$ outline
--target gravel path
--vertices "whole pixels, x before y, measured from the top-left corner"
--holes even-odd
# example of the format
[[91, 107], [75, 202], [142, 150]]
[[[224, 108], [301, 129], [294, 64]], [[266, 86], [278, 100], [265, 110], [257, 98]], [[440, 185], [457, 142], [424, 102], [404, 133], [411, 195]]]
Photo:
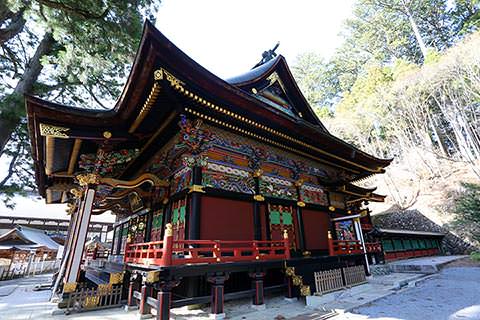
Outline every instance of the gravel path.
[[360, 308], [351, 313], [345, 314], [335, 318], [337, 319], [380, 319], [433, 320], [480, 319], [480, 268], [476, 267], [465, 268], [465, 267], [444, 268], [437, 276], [423, 282], [419, 283], [417, 287], [405, 289], [397, 293]]

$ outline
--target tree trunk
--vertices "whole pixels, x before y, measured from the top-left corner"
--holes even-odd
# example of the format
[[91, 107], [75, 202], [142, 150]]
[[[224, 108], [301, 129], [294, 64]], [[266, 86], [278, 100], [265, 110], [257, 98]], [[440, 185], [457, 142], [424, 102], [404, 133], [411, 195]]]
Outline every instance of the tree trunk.
[[447, 150], [447, 146], [446, 148], [445, 143], [441, 134], [438, 129], [436, 124], [433, 120], [432, 116], [428, 110], [427, 109], [427, 114], [428, 120], [432, 129], [432, 131], [438, 144], [440, 150], [442, 155], [445, 157], [448, 157]]
[[4, 148], [10, 137], [13, 131], [19, 123], [21, 119], [24, 109], [23, 98], [25, 94], [29, 94], [33, 93], [33, 87], [39, 76], [43, 67], [41, 63], [41, 58], [51, 52], [55, 43], [51, 33], [47, 32], [39, 44], [33, 56], [29, 61], [22, 76], [16, 86], [13, 92], [2, 101], [2, 111], [0, 114], [0, 154]]
[[427, 48], [420, 33], [417, 25], [409, 9], [407, 4], [403, 3], [403, 6], [405, 11], [408, 18], [416, 39], [420, 48], [420, 50], [424, 59], [425, 60], [427, 56]]

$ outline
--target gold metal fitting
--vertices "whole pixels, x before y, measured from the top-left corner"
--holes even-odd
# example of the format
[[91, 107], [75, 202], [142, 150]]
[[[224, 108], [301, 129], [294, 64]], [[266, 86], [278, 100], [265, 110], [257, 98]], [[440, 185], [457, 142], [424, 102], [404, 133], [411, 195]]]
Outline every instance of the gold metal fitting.
[[256, 201], [262, 202], [266, 200], [265, 199], [262, 195], [257, 194], [253, 196], [253, 199]]
[[303, 179], [300, 179], [295, 182], [295, 186], [300, 187], [303, 185], [304, 181]]
[[94, 173], [89, 173], [85, 174], [81, 174], [76, 176], [76, 178], [80, 185], [85, 187], [91, 184], [99, 184], [100, 180], [100, 176], [98, 174]]
[[307, 205], [302, 201], [298, 201], [297, 204], [297, 206], [301, 207], [305, 207]]
[[63, 288], [63, 292], [66, 293], [70, 293], [75, 291], [77, 286], [77, 283], [75, 282], [66, 282], [68, 283], [64, 283]]
[[285, 272], [286, 275], [290, 277], [294, 276], [295, 274], [295, 268], [293, 267], [286, 267]]
[[311, 294], [310, 286], [306, 285], [301, 285], [300, 290], [300, 294], [303, 296], [310, 296]]
[[151, 272], [147, 272], [147, 273], [145, 281], [147, 283], [154, 283], [159, 281], [160, 277], [159, 278], [160, 272], [158, 271], [149, 271]]
[[253, 172], [253, 176], [258, 178], [259, 177], [263, 174], [263, 170], [262, 169], [258, 169]]
[[302, 276], [296, 275], [295, 274], [292, 278], [293, 285], [295, 286], [299, 286], [303, 284], [303, 280]]
[[328, 209], [333, 212], [334, 211], [337, 209], [333, 206], [329, 206], [329, 208]]
[[70, 191], [70, 192], [74, 197], [74, 198], [78, 199], [82, 197], [83, 195], [83, 190], [79, 188], [72, 188]]
[[193, 185], [189, 187], [189, 193], [195, 192], [204, 193], [206, 192], [203, 189], [204, 187], [200, 185]]
[[109, 283], [113, 285], [116, 284], [121, 284], [123, 281], [124, 274], [123, 272], [120, 272], [116, 273], [111, 273], [110, 276]]
[[107, 139], [110, 139], [112, 137], [112, 133], [109, 131], [104, 131], [103, 133], [103, 137]]

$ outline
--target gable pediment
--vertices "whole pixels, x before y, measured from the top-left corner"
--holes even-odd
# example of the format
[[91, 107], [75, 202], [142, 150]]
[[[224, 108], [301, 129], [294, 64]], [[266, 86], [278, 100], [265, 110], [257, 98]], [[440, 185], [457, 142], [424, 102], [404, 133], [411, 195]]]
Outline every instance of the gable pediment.
[[298, 120], [303, 120], [325, 132], [327, 131], [306, 100], [292, 75], [284, 57], [280, 55], [275, 58], [259, 66], [240, 76], [227, 80], [231, 84], [241, 89], [257, 99], [274, 108]]

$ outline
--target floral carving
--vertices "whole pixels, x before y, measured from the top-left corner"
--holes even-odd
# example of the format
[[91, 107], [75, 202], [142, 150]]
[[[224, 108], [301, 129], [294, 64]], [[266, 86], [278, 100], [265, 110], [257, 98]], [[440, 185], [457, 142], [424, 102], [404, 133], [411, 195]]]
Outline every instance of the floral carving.
[[206, 143], [211, 139], [211, 133], [207, 130], [202, 129], [202, 121], [199, 119], [192, 121], [186, 118], [186, 116], [182, 114], [181, 119], [179, 125], [181, 129], [180, 143], [174, 147], [179, 148], [186, 147], [191, 150], [193, 154], [197, 154], [205, 149]]
[[139, 153], [139, 149], [124, 149], [117, 151], [105, 152], [100, 148], [96, 154], [84, 154], [80, 155], [79, 168], [83, 169], [88, 172], [95, 172], [103, 176], [110, 175], [114, 175], [118, 173], [122, 169], [131, 161], [137, 157]]

